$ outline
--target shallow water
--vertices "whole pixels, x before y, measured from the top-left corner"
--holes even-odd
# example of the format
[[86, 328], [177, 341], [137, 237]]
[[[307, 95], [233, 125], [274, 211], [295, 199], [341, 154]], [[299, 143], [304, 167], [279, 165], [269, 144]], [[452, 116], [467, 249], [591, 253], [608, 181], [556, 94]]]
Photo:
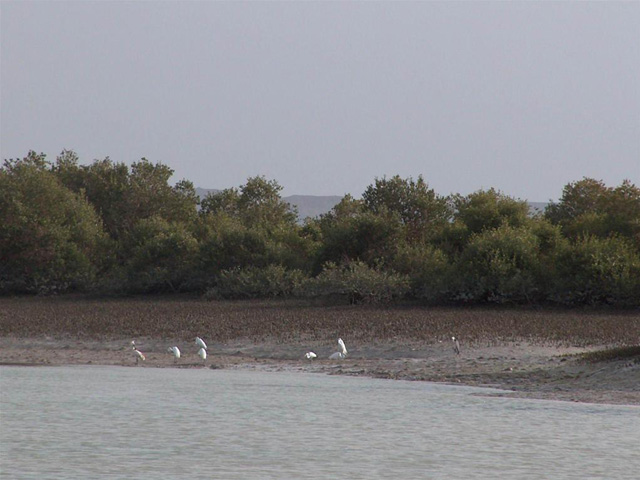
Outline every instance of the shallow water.
[[0, 477], [10, 479], [81, 479], [101, 477], [136, 479], [171, 478], [210, 479], [371, 479], [396, 478], [415, 479], [638, 479], [640, 470], [640, 408], [486, 397], [477, 394], [486, 390], [424, 383], [341, 377], [312, 374], [190, 369], [79, 366], [71, 367], [1, 367]]

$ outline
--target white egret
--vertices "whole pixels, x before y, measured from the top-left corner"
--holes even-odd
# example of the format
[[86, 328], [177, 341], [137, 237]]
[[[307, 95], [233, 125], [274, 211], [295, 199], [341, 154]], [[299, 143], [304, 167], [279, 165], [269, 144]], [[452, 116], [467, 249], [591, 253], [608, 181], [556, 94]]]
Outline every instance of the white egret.
[[177, 346], [173, 346], [168, 348], [168, 352], [173, 354], [174, 358], [174, 363], [177, 363], [177, 360], [181, 357], [181, 353], [178, 347]]
[[348, 355], [347, 354], [347, 350], [344, 342], [340, 337], [338, 340], [338, 343], [344, 356]]
[[453, 344], [453, 348], [454, 352], [458, 355], [460, 354], [460, 346], [459, 342], [454, 335], [453, 337], [451, 337]]
[[203, 364], [206, 364], [207, 352], [205, 348], [200, 348], [198, 352], [198, 356], [203, 360]]
[[310, 352], [305, 353], [305, 358], [311, 360], [317, 357], [317, 356], [314, 352], [310, 351]]
[[195, 342], [196, 346], [197, 346], [203, 349], [207, 350], [207, 346], [205, 342], [200, 337], [196, 337]]
[[347, 350], [344, 341], [340, 338], [339, 337], [338, 341], [341, 351], [333, 353], [329, 358], [330, 359], [342, 359], [346, 358], [347, 354]]

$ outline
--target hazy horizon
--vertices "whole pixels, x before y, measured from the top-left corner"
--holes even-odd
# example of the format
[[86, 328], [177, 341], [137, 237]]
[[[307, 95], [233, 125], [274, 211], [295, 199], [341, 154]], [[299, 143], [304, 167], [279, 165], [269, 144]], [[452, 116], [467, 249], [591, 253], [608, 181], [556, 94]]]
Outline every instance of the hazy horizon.
[[536, 202], [559, 199], [565, 184], [590, 176], [615, 187], [625, 178], [640, 184], [640, 2], [72, 2], [1, 1], [0, 6], [0, 152], [2, 159], [22, 157], [31, 149], [54, 158], [65, 148], [76, 151], [84, 164], [106, 157], [129, 164], [144, 157], [175, 169], [173, 180], [188, 179], [200, 188], [219, 189], [241, 186], [250, 177], [261, 174], [283, 186], [283, 195], [358, 196], [381, 176], [422, 177], [440, 195], [495, 188], [510, 196]]

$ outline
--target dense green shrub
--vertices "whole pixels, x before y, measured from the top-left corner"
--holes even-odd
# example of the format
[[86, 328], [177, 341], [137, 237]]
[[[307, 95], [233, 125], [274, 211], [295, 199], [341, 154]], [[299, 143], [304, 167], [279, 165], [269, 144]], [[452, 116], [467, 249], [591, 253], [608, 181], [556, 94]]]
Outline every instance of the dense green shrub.
[[408, 277], [410, 284], [410, 294], [415, 298], [431, 302], [437, 302], [445, 300], [449, 297], [449, 293], [452, 271], [452, 265], [446, 254], [441, 250], [428, 244], [406, 245], [400, 246], [394, 260], [393, 265], [395, 271]]
[[374, 214], [382, 214], [390, 212], [396, 215], [404, 227], [406, 237], [411, 242], [420, 241], [429, 238], [446, 225], [452, 215], [451, 207], [446, 198], [439, 195], [429, 187], [421, 175], [415, 182], [412, 178], [404, 179], [396, 175], [390, 178], [376, 178], [374, 183], [365, 189], [363, 196], [363, 206], [365, 210]]
[[232, 188], [215, 193], [211, 193], [201, 201], [201, 214], [205, 215], [222, 213], [237, 219], [244, 225], [248, 227], [259, 227], [270, 232], [286, 226], [293, 227], [296, 223], [297, 211], [281, 199], [280, 194], [282, 187], [274, 180], [269, 180], [261, 176], [248, 178], [247, 183], [238, 189]]
[[557, 273], [551, 299], [558, 302], [571, 305], [589, 304], [636, 305], [640, 302], [640, 255], [634, 250], [629, 241], [618, 237], [601, 238], [594, 236], [584, 236], [572, 244], [568, 244], [560, 250], [556, 257]]
[[126, 286], [129, 291], [143, 293], [169, 291], [173, 292], [184, 291], [193, 273], [193, 268], [198, 246], [197, 242], [190, 231], [181, 223], [167, 221], [160, 217], [154, 217], [139, 221], [132, 231], [128, 241], [132, 244], [126, 248], [130, 253], [124, 264], [127, 279]]
[[[119, 162], [115, 162], [107, 158], [95, 161], [89, 165], [79, 165], [77, 156], [73, 152], [64, 151], [57, 159], [51, 170], [66, 187], [77, 193], [83, 192], [102, 218], [107, 233], [116, 241], [124, 240], [140, 220], [156, 217], [170, 222], [191, 223], [196, 217], [198, 200], [192, 183], [184, 180], [178, 182], [173, 186], [168, 182], [174, 171], [167, 166], [159, 163], [154, 164], [144, 158], [129, 165]], [[128, 256], [128, 252], [119, 252], [122, 257]]]
[[218, 215], [205, 219], [199, 233], [199, 250], [198, 257], [200, 268], [206, 275], [215, 276], [221, 271], [235, 268], [254, 267], [264, 267], [271, 263], [268, 248], [269, 238], [264, 231], [258, 229], [246, 227], [236, 220], [225, 215]]
[[202, 286], [211, 286], [211, 279], [215, 278], [221, 271], [247, 267], [264, 268], [273, 264], [281, 265], [288, 270], [310, 271], [317, 242], [313, 238], [303, 234], [303, 229], [297, 225], [287, 229], [283, 228], [268, 232], [259, 225], [250, 227], [223, 213], [205, 215], [199, 219], [195, 235], [198, 240], [198, 251], [196, 255], [196, 266], [192, 274]]
[[380, 268], [372, 268], [362, 262], [350, 262], [344, 265], [339, 265], [332, 263], [326, 264], [323, 270], [318, 276], [307, 281], [302, 294], [306, 296], [328, 296], [339, 295], [346, 296], [350, 303], [387, 303], [393, 299], [402, 297], [409, 291], [410, 285], [408, 276]]
[[514, 227], [504, 225], [492, 230], [486, 230], [478, 234], [474, 234], [459, 259], [456, 266], [457, 275], [454, 283], [457, 283], [456, 300], [499, 303], [512, 302], [530, 302], [540, 297], [539, 280], [539, 240], [530, 229], [523, 227]]
[[586, 235], [597, 236], [603, 238], [613, 235], [627, 238], [635, 244], [636, 251], [640, 251], [640, 189], [628, 180], [623, 181], [621, 185], [614, 188], [608, 187], [601, 181], [589, 178], [584, 178], [579, 181], [570, 183], [564, 187], [562, 196], [559, 202], [550, 204], [544, 215], [553, 223], [561, 226], [564, 234], [567, 238], [576, 239]]
[[481, 190], [465, 196], [453, 195], [452, 200], [455, 211], [454, 218], [466, 225], [471, 233], [479, 233], [484, 230], [497, 228], [503, 225], [509, 225], [515, 227], [523, 226], [527, 223], [529, 215], [529, 207], [526, 201], [516, 200], [492, 188], [488, 190]]
[[322, 242], [319, 248], [314, 271], [319, 271], [323, 265], [329, 262], [340, 263], [355, 261], [360, 261], [373, 265], [383, 259], [391, 258], [395, 253], [397, 246], [402, 240], [403, 230], [398, 216], [390, 212], [386, 211], [381, 213], [361, 212], [344, 217], [329, 217], [321, 219], [320, 223]]
[[236, 268], [222, 271], [217, 277], [215, 286], [207, 290], [204, 298], [211, 299], [238, 299], [276, 297], [289, 297], [300, 288], [306, 277], [300, 270], [288, 270], [279, 265], [269, 265], [263, 268], [252, 267]]
[[97, 273], [106, 243], [106, 238], [103, 232], [101, 220], [82, 194], [76, 194], [66, 188], [50, 170], [44, 156], [30, 152], [26, 159], [6, 161], [0, 171], [0, 292], [58, 293], [70, 290], [86, 288], [91, 285]]
[[607, 187], [602, 181], [586, 178], [565, 186], [560, 202], [551, 204], [542, 215], [530, 215], [528, 204], [493, 189], [446, 197], [438, 196], [423, 179], [377, 178], [359, 200], [347, 195], [330, 212], [299, 224], [296, 210], [279, 196], [283, 188], [274, 180], [253, 176], [243, 185], [211, 194], [200, 202], [192, 183], [184, 180], [171, 184], [172, 168], [143, 159], [128, 165], [105, 158], [83, 166], [73, 151], [65, 151], [52, 163], [31, 151], [24, 159], [6, 160], [0, 170], [0, 293], [54, 293], [83, 289], [100, 293], [175, 292], [207, 292], [210, 297], [237, 298], [301, 295], [342, 295], [354, 303], [379, 303], [406, 296], [428, 302], [555, 302], [571, 305], [601, 305], [640, 306], [640, 189], [627, 180], [617, 187]]

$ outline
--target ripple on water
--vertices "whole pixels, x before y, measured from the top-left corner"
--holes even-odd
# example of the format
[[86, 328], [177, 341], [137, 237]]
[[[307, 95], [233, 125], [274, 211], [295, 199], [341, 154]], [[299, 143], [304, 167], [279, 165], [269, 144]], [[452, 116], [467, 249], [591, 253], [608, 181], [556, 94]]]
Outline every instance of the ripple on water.
[[82, 479], [98, 476], [146, 480], [151, 477], [208, 479], [345, 478], [353, 479], [403, 478], [636, 479], [639, 454], [640, 408], [499, 398], [476, 395], [481, 389], [414, 382], [393, 381], [308, 374], [198, 369], [143, 369], [97, 366], [93, 367], [0, 367], [1, 403], [0, 455], [3, 477], [27, 479]]

